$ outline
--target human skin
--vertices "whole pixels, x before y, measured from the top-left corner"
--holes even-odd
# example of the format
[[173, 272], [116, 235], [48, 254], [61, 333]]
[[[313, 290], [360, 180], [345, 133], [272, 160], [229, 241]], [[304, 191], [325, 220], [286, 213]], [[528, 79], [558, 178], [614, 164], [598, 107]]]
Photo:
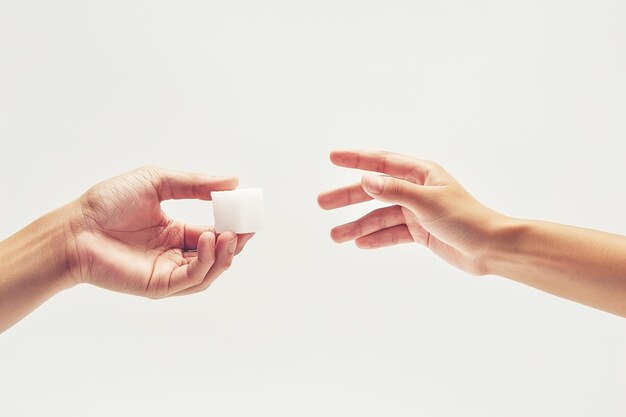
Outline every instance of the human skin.
[[501, 214], [483, 205], [473, 197], [448, 173], [436, 163], [390, 152], [341, 150], [332, 152], [330, 158], [334, 165], [384, 174], [365, 173], [359, 183], [342, 187], [319, 195], [318, 202], [323, 209], [333, 209], [374, 199], [391, 204], [387, 207], [374, 210], [359, 219], [331, 229], [331, 238], [338, 243], [355, 241], [357, 246], [364, 249], [372, 249], [404, 243], [419, 243], [448, 263], [473, 275], [498, 275], [595, 308], [626, 317], [626, 236], [541, 221], [518, 219]]
[[214, 177], [206, 175], [173, 171], [152, 167], [144, 167], [97, 184], [78, 199], [44, 216], [0, 243], [0, 263], [4, 272], [0, 277], [0, 332], [4, 331], [58, 292], [82, 283], [88, 283], [113, 291], [152, 298], [191, 294], [205, 290], [221, 274], [230, 267], [234, 256], [240, 252], [253, 234], [237, 235], [228, 231], [217, 236], [211, 227], [191, 225], [170, 218], [161, 210], [160, 201], [172, 199], [190, 199], [211, 200], [211, 191], [235, 189], [239, 183], [237, 177]]

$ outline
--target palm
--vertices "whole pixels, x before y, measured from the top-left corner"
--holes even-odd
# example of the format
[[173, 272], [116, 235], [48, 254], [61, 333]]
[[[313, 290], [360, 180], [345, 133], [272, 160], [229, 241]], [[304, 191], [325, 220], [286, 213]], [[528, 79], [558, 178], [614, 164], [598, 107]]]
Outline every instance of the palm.
[[166, 278], [170, 276], [174, 269], [187, 262], [181, 249], [184, 233], [180, 226], [165, 216], [161, 209], [157, 193], [152, 185], [132, 178], [104, 184], [94, 191], [98, 195], [87, 207], [84, 213], [89, 225], [90, 232], [82, 236], [81, 246], [90, 248], [87, 254], [85, 276], [91, 283], [116, 291], [122, 291], [137, 294], [158, 294], [167, 285]]

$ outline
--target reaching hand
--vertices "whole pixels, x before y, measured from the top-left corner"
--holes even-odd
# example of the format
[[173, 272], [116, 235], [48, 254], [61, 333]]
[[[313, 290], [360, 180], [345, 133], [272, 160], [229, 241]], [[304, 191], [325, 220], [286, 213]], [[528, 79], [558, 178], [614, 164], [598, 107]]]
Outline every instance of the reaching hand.
[[204, 175], [170, 171], [158, 168], [147, 167], [119, 176], [94, 186], [75, 203], [76, 214], [71, 222], [71, 234], [67, 247], [67, 254], [71, 277], [77, 282], [87, 282], [110, 290], [154, 298], [186, 294], [204, 290], [223, 272], [231, 265], [234, 255], [240, 252], [253, 234], [239, 235], [229, 232], [216, 236], [211, 228], [184, 224], [165, 215], [160, 206], [161, 201], [172, 199], [192, 199], [211, 200], [211, 191], [234, 189], [239, 184], [236, 177], [213, 177]]
[[435, 163], [388, 152], [346, 151], [331, 152], [331, 161], [339, 166], [383, 173], [387, 175], [364, 174], [360, 183], [319, 194], [318, 204], [325, 209], [333, 209], [374, 199], [393, 204], [385, 208], [374, 210], [360, 219], [334, 228], [330, 236], [338, 243], [354, 240], [360, 248], [368, 249], [412, 242], [420, 243], [449, 263], [470, 273], [480, 275], [486, 273], [484, 259], [488, 249], [491, 234], [505, 217], [484, 206], [475, 199], [450, 175]]

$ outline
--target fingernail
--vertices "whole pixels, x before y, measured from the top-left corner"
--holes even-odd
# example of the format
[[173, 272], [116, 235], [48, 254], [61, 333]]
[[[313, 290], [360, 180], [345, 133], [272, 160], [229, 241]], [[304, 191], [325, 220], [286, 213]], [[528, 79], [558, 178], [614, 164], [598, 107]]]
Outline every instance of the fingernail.
[[228, 252], [232, 254], [236, 251], [237, 238], [235, 238], [229, 243], [228, 248]]
[[377, 175], [365, 174], [363, 177], [365, 186], [368, 191], [375, 194], [379, 194], [383, 191], [384, 185], [384, 180], [381, 176]]

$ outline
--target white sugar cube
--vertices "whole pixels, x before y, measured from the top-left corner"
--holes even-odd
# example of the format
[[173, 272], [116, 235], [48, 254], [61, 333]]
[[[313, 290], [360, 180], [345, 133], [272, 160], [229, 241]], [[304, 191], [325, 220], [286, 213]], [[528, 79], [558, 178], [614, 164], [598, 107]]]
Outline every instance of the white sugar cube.
[[250, 188], [246, 189], [237, 189], [229, 191], [212, 192], [213, 208], [215, 227], [215, 231], [218, 233], [229, 231], [236, 233], [247, 233], [259, 231], [263, 228], [264, 224], [263, 191], [261, 188]]

